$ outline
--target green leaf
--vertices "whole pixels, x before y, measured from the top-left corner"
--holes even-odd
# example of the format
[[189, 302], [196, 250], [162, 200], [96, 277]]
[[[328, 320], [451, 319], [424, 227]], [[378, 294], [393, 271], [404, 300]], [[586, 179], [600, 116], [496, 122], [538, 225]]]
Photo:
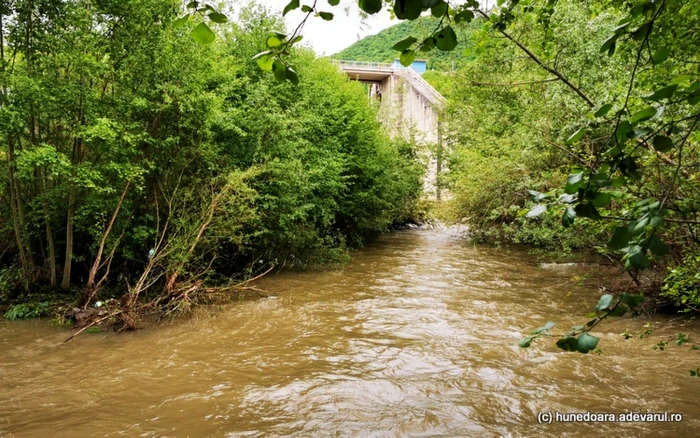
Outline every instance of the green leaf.
[[260, 68], [264, 71], [272, 71], [273, 67], [273, 64], [275, 60], [273, 56], [271, 54], [267, 54], [262, 56], [257, 59], [257, 63]]
[[665, 61], [670, 55], [670, 49], [666, 47], [662, 47], [657, 50], [652, 56], [652, 58], [655, 64], [659, 64]]
[[603, 208], [609, 205], [613, 197], [611, 193], [603, 192], [598, 192], [592, 202], [593, 205], [598, 208]]
[[630, 118], [630, 123], [634, 124], [650, 119], [656, 115], [658, 109], [650, 106], [637, 112], [633, 114]]
[[628, 310], [626, 306], [623, 304], [618, 304], [609, 314], [609, 316], [614, 317], [620, 317], [626, 314]]
[[536, 337], [534, 336], [529, 336], [525, 338], [524, 338], [518, 342], [518, 345], [522, 348], [528, 348], [531, 344], [532, 340]]
[[214, 11], [216, 12], [211, 12], [208, 16], [210, 20], [214, 22], [219, 24], [223, 24], [228, 22], [228, 17], [225, 15], [219, 12]]
[[275, 60], [272, 67], [274, 75], [276, 80], [280, 82], [284, 82], [287, 78], [287, 70], [283, 63], [279, 60]]
[[658, 256], [662, 256], [666, 255], [670, 253], [670, 247], [664, 242], [660, 238], [657, 234], [653, 234], [649, 240], [648, 247], [652, 254]]
[[609, 55], [612, 55], [614, 52], [615, 45], [619, 35], [615, 34], [606, 40], [603, 44], [600, 49], [600, 53], [604, 53], [607, 51]]
[[310, 13], [314, 11], [314, 10], [311, 6], [307, 5], [302, 5], [301, 7], [301, 11], [304, 13]]
[[289, 4], [284, 8], [283, 13], [283, 18], [287, 13], [300, 7], [300, 0], [291, 0]]
[[407, 67], [411, 65], [412, 64], [416, 57], [416, 52], [413, 50], [406, 50], [401, 53], [400, 57], [400, 61], [403, 66]]
[[679, 86], [676, 83], [671, 85], [667, 86], [657, 90], [653, 93], [644, 97], [644, 99], [649, 100], [656, 101], [660, 101], [664, 99], [670, 99], [674, 94]]
[[568, 194], [574, 194], [578, 192], [579, 187], [582, 183], [584, 172], [576, 172], [578, 173], [571, 174], [568, 179], [566, 184], [565, 191]]
[[611, 104], [606, 104], [602, 106], [595, 112], [594, 116], [597, 117], [602, 117], [604, 116], [612, 109], [613, 105]]
[[586, 132], [586, 128], [584, 127], [579, 129], [566, 140], [566, 144], [569, 145], [574, 143], [578, 141], [584, 136]]
[[471, 22], [474, 18], [474, 14], [473, 12], [469, 10], [465, 10], [455, 15], [454, 19], [455, 23], [459, 24], [461, 22]]
[[537, 205], [529, 211], [526, 215], [527, 218], [533, 218], [538, 216], [542, 214], [547, 211], [547, 206], [545, 205]]
[[401, 0], [399, 1], [395, 1], [393, 10], [396, 17], [401, 20], [414, 20], [418, 18], [421, 14], [423, 9], [422, 4], [420, 0]]
[[293, 83], [291, 84], [298, 85], [299, 83], [299, 79], [297, 74], [291, 67], [287, 67], [285, 75], [286, 75], [286, 79]]
[[634, 31], [631, 34], [632, 38], [636, 41], [641, 41], [645, 39], [650, 32], [652, 26], [652, 22], [647, 22], [639, 27]]
[[531, 190], [527, 190], [527, 191], [531, 196], [533, 201], [535, 202], [539, 202], [547, 198], [549, 196], [547, 195], [537, 191]]
[[622, 226], [616, 228], [614, 234], [608, 242], [607, 247], [613, 250], [619, 250], [623, 248], [627, 247], [629, 242], [632, 237], [628, 231], [628, 227]]
[[584, 332], [578, 337], [577, 344], [577, 350], [581, 353], [587, 354], [591, 350], [596, 349], [599, 339], [599, 338]]
[[173, 27], [180, 27], [182, 26], [188, 22], [190, 18], [190, 14], [187, 14], [177, 19], [173, 22]]
[[319, 12], [319, 15], [323, 20], [328, 21], [332, 21], [334, 17], [334, 14], [329, 12]]
[[566, 337], [561, 339], [560, 339], [556, 342], [556, 346], [561, 349], [567, 351], [577, 351], [578, 347], [578, 342], [576, 338], [574, 337]]
[[213, 43], [216, 37], [213, 31], [203, 22], [200, 22], [192, 31], [192, 37], [198, 44], [202, 44], [204, 45]]
[[555, 326], [555, 323], [550, 321], [551, 322], [547, 322], [544, 326], [537, 328], [533, 330], [532, 334], [540, 334], [549, 330]]
[[626, 120], [621, 122], [617, 128], [616, 133], [616, 137], [619, 144], [624, 144], [627, 140], [630, 134], [634, 132], [634, 128], [629, 121]]
[[410, 48], [413, 44], [417, 42], [416, 38], [412, 36], [398, 42], [393, 46], [393, 50], [400, 51], [402, 52]]
[[436, 44], [436, 39], [433, 37], [428, 37], [422, 42], [420, 50], [423, 52], [428, 52], [435, 48]]
[[628, 269], [632, 268], [639, 269], [645, 269], [650, 266], [650, 262], [642, 248], [638, 246], [633, 246], [634, 249], [629, 252], [628, 257], [625, 263], [625, 267]]
[[575, 211], [578, 217], [582, 217], [596, 220], [601, 218], [600, 214], [592, 203], [587, 202], [585, 203], [581, 203], [575, 206]]
[[574, 224], [576, 218], [576, 214], [575, 210], [571, 206], [567, 206], [563, 214], [562, 219], [562, 225], [567, 228]]
[[634, 236], [642, 234], [649, 223], [649, 215], [644, 215], [636, 221], [631, 222], [628, 228], [629, 233]]
[[654, 149], [660, 152], [668, 152], [673, 148], [674, 144], [671, 138], [663, 135], [656, 135], [653, 140], [653, 145]]
[[613, 295], [609, 294], [605, 294], [600, 297], [595, 309], [596, 312], [600, 312], [604, 310], [609, 308], [612, 303], [614, 299]]
[[655, 215], [651, 216], [649, 221], [649, 225], [655, 228], [659, 228], [663, 225], [664, 221], [663, 217], [661, 216], [660, 216]]
[[643, 303], [644, 302], [644, 298], [642, 295], [638, 295], [622, 294], [621, 298], [622, 302], [631, 308], [633, 308], [637, 307]]
[[448, 26], [440, 31], [436, 36], [437, 40], [436, 45], [439, 50], [446, 51], [452, 51], [456, 47], [458, 42], [456, 34], [452, 28]]
[[280, 46], [284, 43], [283, 39], [281, 39], [277, 36], [273, 35], [273, 36], [268, 37], [266, 41], [266, 45], [270, 48], [275, 48]]
[[448, 10], [448, 4], [443, 1], [434, 6], [431, 9], [431, 13], [434, 17], [439, 18], [440, 18], [447, 14]]
[[328, 0], [329, 5], [332, 6], [337, 6], [340, 2], [340, 0]]
[[369, 14], [374, 14], [382, 10], [382, 0], [359, 0], [358, 4], [360, 8], [365, 12]]

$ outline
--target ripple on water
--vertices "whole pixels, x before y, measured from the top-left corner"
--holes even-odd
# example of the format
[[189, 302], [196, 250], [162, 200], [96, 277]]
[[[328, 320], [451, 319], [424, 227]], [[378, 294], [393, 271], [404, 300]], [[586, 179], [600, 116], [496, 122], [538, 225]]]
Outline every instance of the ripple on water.
[[[58, 348], [66, 333], [37, 321], [15, 324], [0, 322], [0, 434], [70, 436], [351, 436], [355, 437], [468, 436], [695, 436], [700, 435], [697, 385], [687, 377], [688, 369], [697, 367], [697, 357], [678, 347], [661, 352], [650, 350], [653, 344], [680, 331], [700, 339], [700, 325], [653, 319], [656, 329], [649, 338], [624, 341], [618, 333], [639, 330], [646, 321], [627, 318], [600, 326], [601, 356], [559, 353], [549, 340], [541, 340], [525, 351], [515, 344], [523, 334], [551, 319], [564, 329], [585, 320], [579, 300], [595, 304], [597, 292], [573, 284], [570, 279], [586, 266], [542, 266], [522, 252], [465, 245], [461, 239], [464, 230], [448, 230], [398, 232], [355, 254], [350, 265], [335, 271], [270, 275], [258, 283], [278, 299], [236, 303], [209, 318], [200, 318], [124, 335], [87, 335]], [[621, 413], [627, 411], [682, 412], [686, 418], [682, 424], [568, 424], [537, 425], [536, 416], [539, 411], [581, 412], [588, 411]]]

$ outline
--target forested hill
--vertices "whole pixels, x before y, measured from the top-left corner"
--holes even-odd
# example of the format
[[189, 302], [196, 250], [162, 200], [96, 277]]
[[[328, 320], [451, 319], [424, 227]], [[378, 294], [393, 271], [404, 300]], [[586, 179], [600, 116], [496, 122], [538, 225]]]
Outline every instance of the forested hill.
[[[369, 36], [359, 41], [333, 56], [334, 59], [376, 62], [392, 62], [398, 58], [399, 53], [391, 48], [395, 43], [411, 36], [421, 39], [427, 37], [437, 27], [438, 19], [427, 16], [414, 21], [405, 21], [386, 29], [375, 35]], [[449, 52], [434, 50], [428, 53], [419, 53], [418, 58], [428, 60], [428, 69], [447, 71], [453, 68], [458, 68], [464, 61], [469, 59], [468, 49], [466, 55], [464, 50], [470, 48], [470, 41], [469, 34], [480, 25], [477, 23], [454, 26], [458, 36], [459, 44], [456, 50]]]

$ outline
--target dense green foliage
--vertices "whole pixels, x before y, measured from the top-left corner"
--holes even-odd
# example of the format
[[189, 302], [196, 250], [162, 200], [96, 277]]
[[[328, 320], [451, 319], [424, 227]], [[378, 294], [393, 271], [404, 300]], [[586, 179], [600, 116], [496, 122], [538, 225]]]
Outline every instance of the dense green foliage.
[[[430, 34], [439, 24], [439, 20], [434, 17], [425, 16], [413, 21], [405, 21], [384, 30], [375, 35], [364, 38], [333, 56], [333, 59], [391, 63], [400, 55], [393, 48], [394, 43], [413, 36]], [[472, 41], [469, 37], [470, 33], [477, 28], [478, 23], [468, 24], [459, 24], [455, 29], [459, 42], [455, 50], [449, 51], [442, 51], [438, 50], [418, 54], [418, 59], [424, 59], [428, 61], [428, 68], [441, 71], [448, 71], [459, 68], [474, 58], [472, 47]]]
[[[630, 11], [609, 1], [584, 3], [559, 1], [555, 13], [547, 15], [546, 27], [537, 11], [521, 11], [510, 32], [521, 36], [516, 44], [507, 39], [484, 39], [482, 34], [492, 32], [494, 19], [472, 35], [472, 40], [486, 42], [476, 46], [477, 58], [455, 75], [433, 78], [452, 100], [450, 114], [455, 146], [450, 178], [455, 196], [455, 216], [466, 216], [481, 230], [493, 230], [489, 225], [500, 224], [498, 231], [510, 240], [562, 248], [594, 248], [608, 257], [618, 259], [631, 271], [648, 268], [653, 260], [662, 264], [682, 264], [686, 253], [695, 251], [697, 218], [697, 121], [698, 57], [691, 45], [675, 44], [676, 35], [696, 28], [700, 18], [699, 8], [670, 1], [651, 7], [646, 13]], [[646, 37], [617, 37], [616, 51], [600, 49], [622, 19], [624, 29], [636, 21], [644, 24], [643, 17], [656, 25]], [[576, 78], [576, 85], [566, 83], [563, 79]]]
[[[480, 230], [495, 224], [512, 240], [564, 248], [589, 247], [618, 262], [631, 276], [630, 284], [645, 289], [642, 272], [658, 265], [676, 266], [665, 282], [664, 294], [678, 304], [695, 305], [697, 290], [694, 263], [698, 242], [698, 189], [700, 102], [700, 58], [696, 49], [697, 31], [700, 27], [700, 3], [677, 0], [598, 0], [583, 2], [568, 0], [499, 0], [490, 11], [480, 1], [450, 2], [443, 0], [359, 1], [358, 6], [369, 14], [378, 13], [385, 4], [398, 19], [416, 21], [427, 10], [440, 21], [427, 36], [407, 27], [389, 33], [399, 41], [388, 42], [406, 66], [423, 53], [455, 50], [460, 40], [454, 29], [462, 22], [478, 23], [481, 30], [470, 32], [464, 46], [473, 50], [459, 72], [443, 78], [434, 73], [428, 77], [452, 99], [446, 124], [447, 142], [453, 146], [450, 180], [454, 194], [453, 217], [469, 219]], [[603, 313], [585, 327], [574, 329], [557, 344], [561, 348], [586, 353], [597, 346], [597, 339], [589, 334], [590, 329], [607, 316], [619, 316], [639, 305], [637, 297], [622, 293], [615, 305], [613, 295], [604, 295], [595, 311]], [[295, 43], [282, 34], [283, 41], [267, 55], [283, 63], [286, 49]], [[364, 44], [364, 51], [378, 57], [385, 54], [375, 49], [380, 39]], [[523, 341], [527, 347], [535, 336]], [[658, 283], [649, 285], [658, 292]]]
[[271, 74], [260, 71], [252, 57], [265, 46], [265, 35], [281, 26], [279, 19], [255, 9], [245, 10], [238, 23], [216, 27], [220, 37], [213, 44], [201, 45], [190, 35], [197, 22], [176, 22], [179, 12], [170, 0], [89, 1], [17, 0], [2, 11], [3, 42], [0, 127], [3, 147], [0, 160], [6, 171], [0, 174], [2, 263], [0, 281], [7, 298], [19, 285], [32, 290], [36, 284], [82, 288], [82, 305], [93, 303], [106, 288], [126, 293], [123, 306], [132, 307], [142, 294], [160, 295], [159, 302], [188, 295], [203, 284], [225, 284], [231, 276], [256, 273], [273, 266], [305, 266], [342, 261], [347, 250], [409, 218], [419, 194], [421, 173], [410, 145], [393, 142], [381, 131], [374, 108], [368, 104], [363, 86], [350, 81], [326, 60], [314, 60], [313, 54], [298, 50], [289, 55], [305, 72], [298, 86], [275, 81]]

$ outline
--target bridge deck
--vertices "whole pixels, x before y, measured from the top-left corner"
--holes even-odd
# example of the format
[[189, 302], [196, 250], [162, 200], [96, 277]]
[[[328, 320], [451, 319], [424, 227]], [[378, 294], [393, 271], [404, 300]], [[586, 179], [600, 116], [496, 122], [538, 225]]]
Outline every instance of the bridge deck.
[[423, 79], [420, 75], [410, 68], [394, 64], [354, 61], [335, 60], [334, 63], [352, 79], [365, 82], [381, 82], [390, 76], [395, 75], [403, 77], [407, 80], [434, 105], [441, 106], [445, 103], [445, 98]]

